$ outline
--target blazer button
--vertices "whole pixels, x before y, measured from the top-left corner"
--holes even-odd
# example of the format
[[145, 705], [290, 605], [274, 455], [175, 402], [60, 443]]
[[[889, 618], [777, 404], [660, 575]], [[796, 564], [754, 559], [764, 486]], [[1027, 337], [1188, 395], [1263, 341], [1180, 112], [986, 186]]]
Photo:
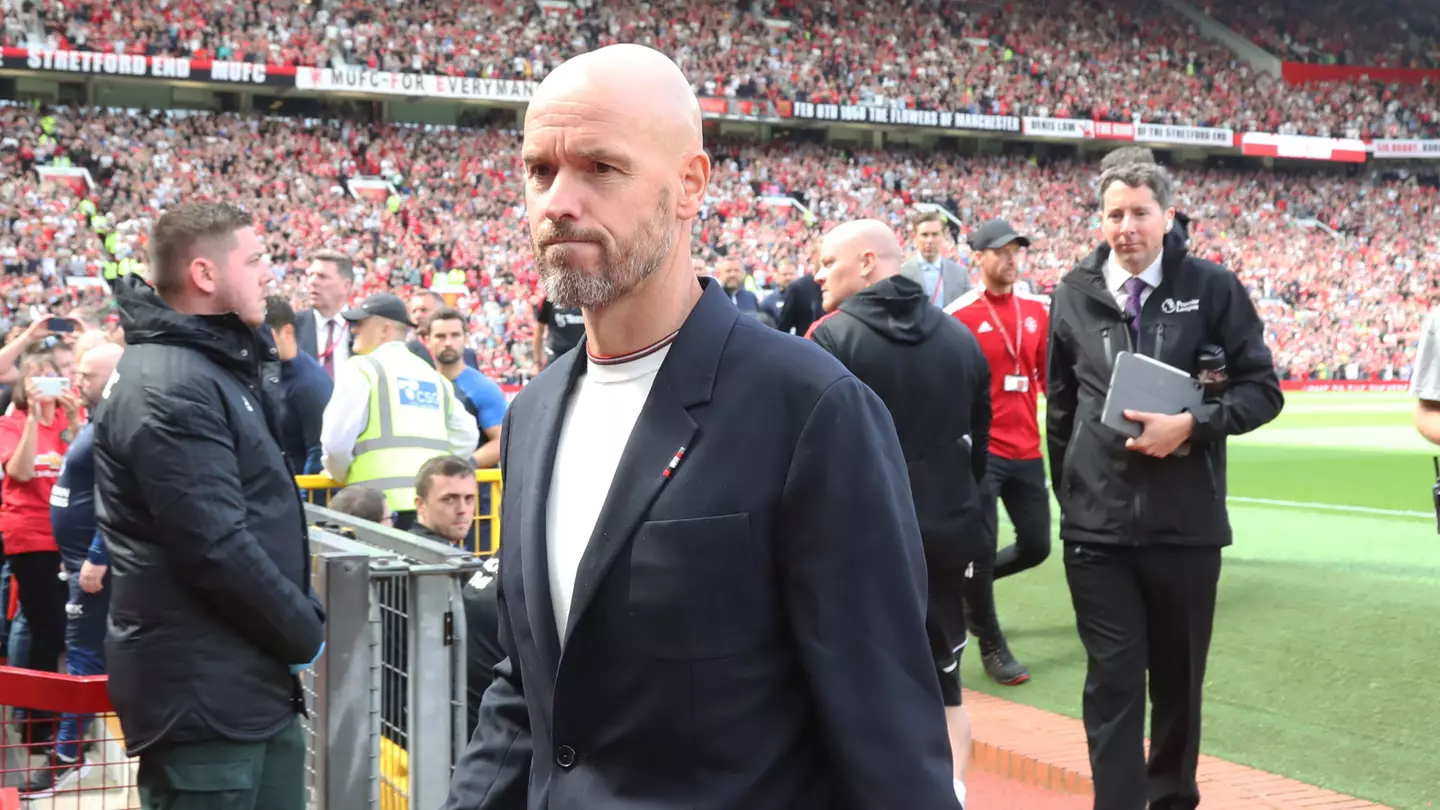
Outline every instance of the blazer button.
[[562, 769], [568, 769], [574, 766], [576, 759], [576, 753], [573, 748], [567, 745], [562, 745], [557, 749], [556, 762]]

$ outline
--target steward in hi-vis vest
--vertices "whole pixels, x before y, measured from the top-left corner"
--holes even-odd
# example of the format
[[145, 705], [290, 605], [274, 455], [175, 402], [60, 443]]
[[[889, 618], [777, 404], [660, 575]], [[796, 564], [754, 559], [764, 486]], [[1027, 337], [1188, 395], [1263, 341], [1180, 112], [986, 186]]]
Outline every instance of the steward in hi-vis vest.
[[403, 301], [394, 295], [382, 293], [368, 296], [358, 308], [347, 309], [341, 316], [352, 323], [353, 354], [336, 372], [334, 392], [324, 415], [321, 440], [325, 473], [348, 486], [363, 485], [384, 492], [389, 509], [396, 514], [396, 528], [405, 529], [413, 521], [415, 506], [415, 477], [423, 463], [436, 456], [453, 454], [468, 457], [476, 450], [479, 437], [475, 421], [456, 399], [450, 381], [414, 354], [402, 342], [408, 328], [413, 328]]

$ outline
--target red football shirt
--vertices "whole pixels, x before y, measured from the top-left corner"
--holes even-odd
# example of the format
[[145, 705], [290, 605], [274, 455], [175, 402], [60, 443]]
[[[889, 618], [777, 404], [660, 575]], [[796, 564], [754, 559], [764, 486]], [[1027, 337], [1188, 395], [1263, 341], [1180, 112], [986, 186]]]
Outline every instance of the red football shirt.
[[[60, 436], [69, 425], [63, 409], [57, 408], [50, 425], [37, 425], [36, 446], [34, 457], [34, 475], [29, 481], [21, 482], [8, 475], [0, 486], [3, 500], [0, 504], [0, 531], [3, 535], [5, 552], [11, 554], [57, 550], [50, 521], [50, 495], [59, 475], [68, 446]], [[26, 413], [18, 408], [0, 419], [0, 469], [9, 462], [17, 447], [25, 425]]]
[[[1046, 388], [1045, 370], [1048, 333], [1048, 303], [1041, 297], [1018, 293], [996, 296], [977, 287], [952, 302], [945, 310], [963, 323], [975, 334], [989, 364], [992, 378], [992, 420], [989, 450], [993, 455], [1012, 460], [1029, 460], [1042, 458], [1037, 417], [1037, 395]], [[1028, 391], [1006, 391], [1006, 377], [1019, 375], [1029, 379]]]

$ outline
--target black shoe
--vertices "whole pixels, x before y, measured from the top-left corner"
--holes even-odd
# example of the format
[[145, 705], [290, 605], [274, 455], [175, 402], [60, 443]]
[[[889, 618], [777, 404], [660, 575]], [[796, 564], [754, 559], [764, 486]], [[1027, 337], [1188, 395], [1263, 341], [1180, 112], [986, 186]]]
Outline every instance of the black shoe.
[[72, 761], [57, 755], [53, 757], [49, 766], [45, 768], [32, 770], [30, 778], [19, 790], [20, 797], [29, 800], [43, 799], [54, 796], [58, 790], [78, 780], [83, 774], [83, 760], [78, 758]]
[[1003, 646], [982, 653], [982, 661], [986, 673], [999, 684], [1009, 686], [1016, 686], [1024, 683], [1030, 679], [1028, 671], [1023, 665], [1016, 661], [1007, 648]]

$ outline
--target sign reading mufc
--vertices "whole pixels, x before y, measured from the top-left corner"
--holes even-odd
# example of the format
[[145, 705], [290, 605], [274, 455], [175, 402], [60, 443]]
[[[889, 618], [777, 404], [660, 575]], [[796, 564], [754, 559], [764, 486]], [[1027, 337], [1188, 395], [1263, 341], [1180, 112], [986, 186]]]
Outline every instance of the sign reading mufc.
[[532, 81], [492, 79], [351, 69], [319, 68], [301, 68], [296, 70], [295, 85], [298, 89], [305, 90], [372, 93], [421, 97], [505, 101], [529, 101], [538, 83]]

